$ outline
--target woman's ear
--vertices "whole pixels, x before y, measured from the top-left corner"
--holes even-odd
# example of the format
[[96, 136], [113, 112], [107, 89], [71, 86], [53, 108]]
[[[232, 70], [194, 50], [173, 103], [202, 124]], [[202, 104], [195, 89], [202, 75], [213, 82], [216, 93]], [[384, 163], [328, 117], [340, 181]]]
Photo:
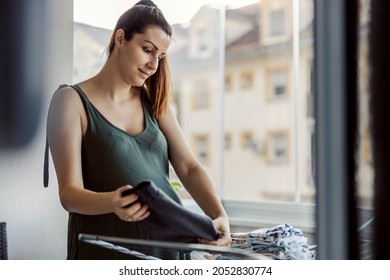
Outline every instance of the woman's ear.
[[125, 33], [123, 29], [118, 29], [115, 33], [115, 43], [116, 47], [120, 48], [121, 50], [124, 45], [124, 44], [126, 41], [125, 37]]

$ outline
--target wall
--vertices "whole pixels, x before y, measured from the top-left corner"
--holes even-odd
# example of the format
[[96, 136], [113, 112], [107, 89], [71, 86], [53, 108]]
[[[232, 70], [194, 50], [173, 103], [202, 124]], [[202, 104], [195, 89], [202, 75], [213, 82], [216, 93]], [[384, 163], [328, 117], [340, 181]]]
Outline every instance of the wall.
[[[47, 111], [51, 96], [60, 83], [72, 83], [72, 71], [73, 13], [73, 1], [52, 0], [47, 2], [47, 9], [46, 13], [48, 22], [45, 32], [47, 36], [47, 44], [49, 51], [43, 52], [47, 63], [45, 77], [44, 105], [39, 127], [32, 141], [23, 148], [10, 150], [0, 149], [0, 221], [7, 223], [8, 250], [8, 258], [17, 260], [24, 259], [30, 260], [37, 259], [64, 259], [66, 255], [67, 214], [59, 203], [57, 183], [52, 161], [50, 164], [50, 183], [48, 188], [43, 188], [43, 165], [45, 142], [45, 127]], [[36, 36], [38, 40], [43, 39]]]

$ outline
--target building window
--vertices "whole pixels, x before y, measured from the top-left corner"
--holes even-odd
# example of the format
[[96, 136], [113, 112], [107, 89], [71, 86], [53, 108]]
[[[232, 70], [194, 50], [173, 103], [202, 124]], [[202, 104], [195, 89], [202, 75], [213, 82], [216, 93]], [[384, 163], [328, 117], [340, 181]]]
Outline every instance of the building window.
[[204, 81], [200, 81], [202, 82], [197, 82], [194, 86], [193, 107], [196, 109], [208, 108], [209, 106], [209, 100], [208, 83]]
[[227, 132], [226, 134], [225, 132], [224, 142], [224, 146], [225, 150], [230, 150], [232, 146], [232, 137], [231, 133]]
[[208, 135], [195, 135], [194, 138], [194, 150], [196, 158], [198, 159], [200, 163], [205, 164], [207, 164], [209, 161], [209, 139]]
[[241, 135], [241, 148], [244, 149], [250, 149], [252, 147], [253, 141], [253, 132], [251, 131], [243, 131]]
[[242, 72], [240, 78], [240, 83], [241, 89], [249, 89], [253, 87], [253, 72]]
[[207, 51], [208, 47], [207, 40], [207, 35], [206, 37], [207, 31], [206, 29], [202, 29], [197, 31], [198, 49], [198, 53], [202, 53], [206, 51]]
[[289, 148], [288, 150], [289, 144], [289, 133], [286, 131], [273, 131], [268, 133], [268, 141], [267, 158], [269, 163], [272, 164], [279, 165], [283, 164], [287, 164], [289, 159]]
[[268, 95], [268, 100], [272, 101], [283, 100], [287, 98], [288, 85], [287, 80], [287, 70], [282, 68], [283, 69], [280, 69], [268, 71], [268, 75], [267, 80], [268, 87], [267, 91]]
[[284, 11], [283, 9], [279, 9], [270, 12], [270, 18], [269, 29], [270, 27], [269, 33], [270, 37], [278, 37], [283, 36], [285, 32], [285, 27], [284, 29], [285, 22], [284, 24], [285, 18]]
[[228, 92], [232, 90], [232, 75], [230, 74], [226, 74], [225, 77], [225, 92]]

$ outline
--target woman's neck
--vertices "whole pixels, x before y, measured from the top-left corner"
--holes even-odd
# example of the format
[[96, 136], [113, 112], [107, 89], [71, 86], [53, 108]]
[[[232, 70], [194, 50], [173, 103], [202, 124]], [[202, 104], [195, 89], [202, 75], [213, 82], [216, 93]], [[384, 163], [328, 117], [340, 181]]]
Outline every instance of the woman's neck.
[[122, 80], [114, 67], [113, 67], [107, 62], [98, 74], [90, 79], [90, 81], [96, 92], [103, 95], [107, 98], [111, 99], [115, 102], [122, 102], [129, 99], [134, 97], [134, 94], [138, 92], [138, 90], [130, 86]]

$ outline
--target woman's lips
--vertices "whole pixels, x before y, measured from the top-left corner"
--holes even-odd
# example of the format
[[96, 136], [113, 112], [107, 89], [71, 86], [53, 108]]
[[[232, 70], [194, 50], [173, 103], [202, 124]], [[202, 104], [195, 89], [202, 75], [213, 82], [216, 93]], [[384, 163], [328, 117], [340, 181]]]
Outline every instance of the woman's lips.
[[149, 76], [149, 74], [148, 74], [144, 71], [141, 69], [139, 69], [141, 76], [145, 79], [147, 79]]

